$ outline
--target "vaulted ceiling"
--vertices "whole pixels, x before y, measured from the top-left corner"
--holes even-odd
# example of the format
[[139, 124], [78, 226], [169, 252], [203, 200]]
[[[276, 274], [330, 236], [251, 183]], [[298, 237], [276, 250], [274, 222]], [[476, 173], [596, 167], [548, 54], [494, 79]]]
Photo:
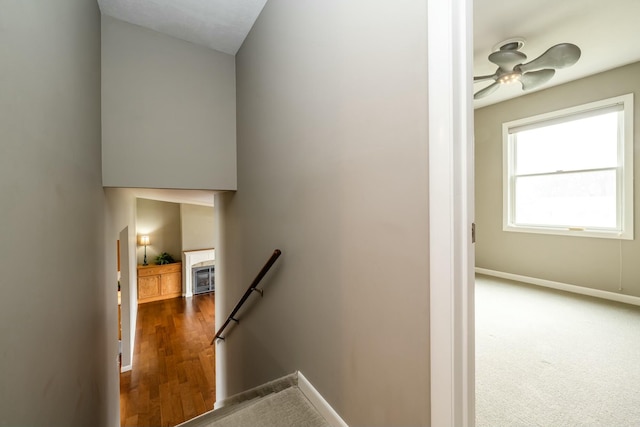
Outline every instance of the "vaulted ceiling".
[[[559, 70], [551, 80], [535, 90], [539, 90], [631, 63], [640, 61], [640, 49], [638, 23], [640, 15], [640, 0], [508, 0], [474, 0], [474, 75], [493, 74], [497, 67], [486, 58], [501, 41], [522, 36], [526, 41], [521, 50], [531, 61], [553, 45], [566, 42], [578, 45], [582, 51], [581, 59], [573, 66]], [[98, 0], [102, 13], [124, 21], [145, 27], [216, 50], [235, 55], [268, 0]], [[525, 94], [519, 83], [507, 86], [503, 85], [495, 93], [474, 102], [474, 107], [480, 107]], [[487, 86], [490, 82], [474, 84], [474, 92]]]
[[97, 0], [102, 13], [123, 21], [144, 27], [184, 40], [232, 55], [236, 54], [261, 11], [267, 0]]
[[[486, 58], [501, 41], [522, 36], [526, 41], [521, 50], [531, 61], [553, 45], [566, 42], [578, 45], [582, 52], [580, 60], [573, 66], [559, 70], [551, 80], [535, 90], [539, 90], [635, 62], [640, 61], [640, 50], [638, 22], [640, 15], [640, 0], [474, 0], [474, 75], [493, 74], [497, 67]], [[98, 0], [102, 14], [233, 55], [237, 52], [264, 6], [267, 0]], [[177, 197], [182, 203], [211, 204], [211, 193], [160, 194], [142, 191], [139, 197], [173, 200]], [[494, 93], [473, 103], [476, 108], [499, 102], [525, 94], [518, 83], [501, 87]], [[474, 92], [487, 86], [490, 82], [474, 84]]]

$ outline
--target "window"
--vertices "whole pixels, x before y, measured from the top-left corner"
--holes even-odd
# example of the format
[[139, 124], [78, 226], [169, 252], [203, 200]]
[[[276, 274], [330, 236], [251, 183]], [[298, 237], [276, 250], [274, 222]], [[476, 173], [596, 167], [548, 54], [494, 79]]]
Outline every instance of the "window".
[[503, 193], [503, 230], [511, 231], [625, 239], [633, 239], [633, 95], [629, 94], [605, 100], [503, 124], [503, 168], [504, 174]]

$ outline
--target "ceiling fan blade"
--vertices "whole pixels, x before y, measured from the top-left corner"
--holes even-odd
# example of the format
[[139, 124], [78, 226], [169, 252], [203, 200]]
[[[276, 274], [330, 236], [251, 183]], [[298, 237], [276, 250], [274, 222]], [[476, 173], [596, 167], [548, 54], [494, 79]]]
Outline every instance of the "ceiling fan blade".
[[497, 78], [497, 73], [495, 73], [491, 75], [475, 76], [474, 77], [474, 83], [483, 82], [483, 81], [492, 80], [496, 80]]
[[525, 61], [527, 57], [524, 53], [514, 50], [499, 50], [490, 54], [488, 58], [490, 61], [497, 65], [502, 69], [508, 71], [512, 71], [513, 67]]
[[479, 91], [474, 94], [474, 99], [477, 99], [485, 97], [494, 92], [499, 88], [501, 84], [498, 82], [496, 82]]
[[523, 74], [520, 78], [522, 85], [522, 89], [526, 91], [530, 90], [542, 85], [548, 81], [553, 77], [555, 73], [555, 69], [544, 69], [542, 70], [530, 72]]
[[544, 68], [550, 68], [561, 69], [572, 65], [576, 63], [580, 57], [581, 51], [576, 45], [568, 43], [562, 43], [553, 46], [537, 58], [525, 64], [519, 66], [519, 71], [523, 73]]

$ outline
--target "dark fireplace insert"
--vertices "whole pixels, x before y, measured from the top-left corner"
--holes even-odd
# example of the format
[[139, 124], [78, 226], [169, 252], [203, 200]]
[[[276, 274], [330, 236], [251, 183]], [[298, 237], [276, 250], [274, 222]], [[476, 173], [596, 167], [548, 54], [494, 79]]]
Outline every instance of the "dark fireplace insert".
[[193, 277], [193, 294], [200, 294], [215, 291], [215, 265], [211, 262], [206, 262], [204, 263], [200, 263], [192, 267]]

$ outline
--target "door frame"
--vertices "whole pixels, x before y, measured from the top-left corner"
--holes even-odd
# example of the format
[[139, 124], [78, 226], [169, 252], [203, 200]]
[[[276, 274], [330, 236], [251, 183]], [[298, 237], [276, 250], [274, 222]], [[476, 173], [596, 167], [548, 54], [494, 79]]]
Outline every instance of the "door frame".
[[430, 317], [431, 426], [474, 426], [475, 422], [474, 278], [474, 252], [471, 231], [474, 215], [474, 180], [472, 79], [473, 25], [472, 0], [427, 0], [428, 51], [429, 131]]
[[120, 277], [121, 299], [120, 303], [121, 313], [121, 327], [122, 331], [121, 346], [121, 368], [120, 373], [132, 370], [133, 358], [133, 349], [135, 337], [135, 326], [132, 326], [132, 322], [135, 325], [135, 320], [131, 311], [137, 309], [132, 306], [132, 298], [130, 262], [131, 244], [130, 227], [126, 226], [120, 231], [118, 235], [120, 243]]

